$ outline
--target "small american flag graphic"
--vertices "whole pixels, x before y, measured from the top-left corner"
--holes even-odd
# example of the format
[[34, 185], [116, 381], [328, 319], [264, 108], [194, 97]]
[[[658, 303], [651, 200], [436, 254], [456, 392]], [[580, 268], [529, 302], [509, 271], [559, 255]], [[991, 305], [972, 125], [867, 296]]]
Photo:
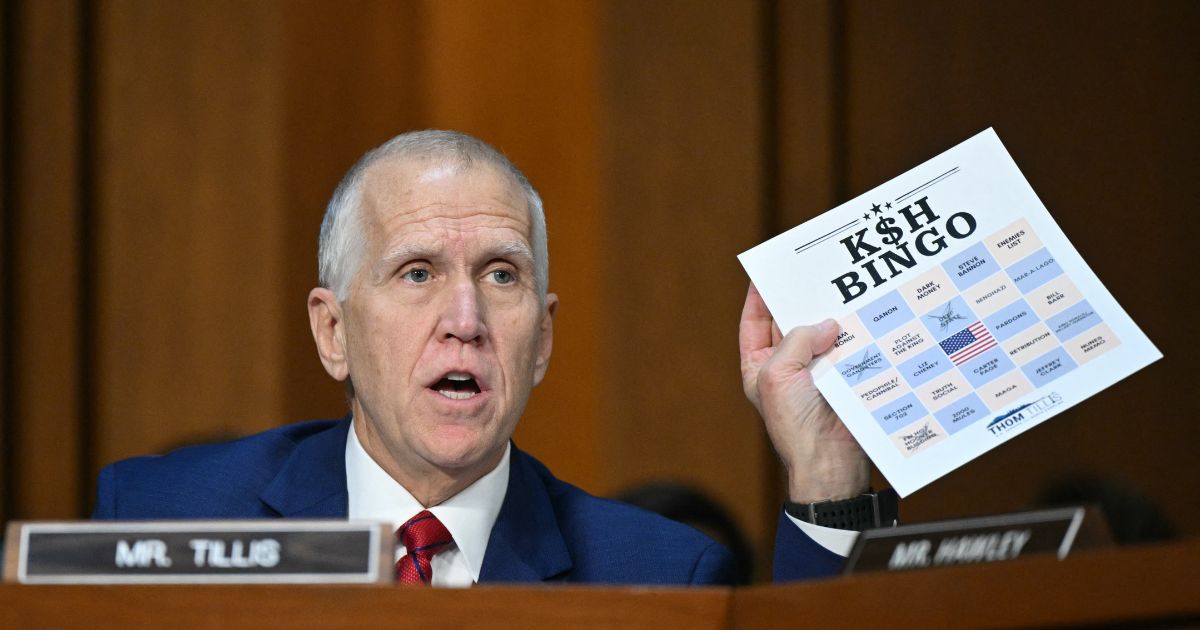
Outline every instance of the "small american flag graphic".
[[948, 355], [954, 365], [959, 365], [979, 355], [997, 345], [997, 341], [993, 337], [982, 322], [978, 321], [965, 329], [940, 342], [940, 346]]

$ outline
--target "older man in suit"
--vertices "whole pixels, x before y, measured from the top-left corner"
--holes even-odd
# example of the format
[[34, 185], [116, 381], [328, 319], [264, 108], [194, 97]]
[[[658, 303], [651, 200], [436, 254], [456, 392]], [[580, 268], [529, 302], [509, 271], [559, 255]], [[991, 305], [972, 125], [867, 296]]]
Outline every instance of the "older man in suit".
[[[160, 457], [135, 458], [106, 467], [99, 479], [97, 518], [349, 517], [390, 521], [398, 526], [397, 574], [401, 581], [453, 586], [492, 581], [710, 584], [727, 582], [732, 575], [728, 551], [692, 529], [621, 504], [593, 497], [560, 480], [509, 441], [532, 390], [545, 374], [551, 354], [557, 296], [549, 292], [545, 219], [540, 198], [525, 176], [497, 151], [475, 138], [454, 132], [428, 131], [403, 134], [366, 154], [343, 178], [328, 207], [320, 233], [320, 285], [309, 294], [308, 311], [319, 357], [329, 375], [345, 384], [350, 404], [349, 418], [287, 426], [226, 444], [188, 448]], [[853, 499], [865, 491], [869, 471], [865, 456], [813, 386], [807, 364], [832, 344], [837, 328], [830, 322], [781, 334], [752, 286], [741, 321], [742, 381], [789, 473], [789, 501], [799, 504]], [[841, 560], [833, 550], [847, 539], [781, 512], [775, 571], [778, 580], [830, 574]]]

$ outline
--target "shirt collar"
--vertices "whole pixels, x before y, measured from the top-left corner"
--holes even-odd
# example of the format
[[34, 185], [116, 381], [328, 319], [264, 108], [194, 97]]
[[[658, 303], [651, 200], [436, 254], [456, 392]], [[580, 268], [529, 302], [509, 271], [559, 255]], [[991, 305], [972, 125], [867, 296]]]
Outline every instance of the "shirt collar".
[[[472, 574], [473, 581], [477, 582], [491, 532], [504, 500], [508, 484], [511, 449], [510, 443], [497, 466], [471, 485], [442, 503], [428, 509], [447, 527]], [[352, 420], [347, 439], [345, 460], [347, 477], [348, 503], [348, 518], [356, 520], [374, 520], [391, 522], [395, 529], [425, 508], [402, 485], [397, 482], [373, 460], [358, 441]]]

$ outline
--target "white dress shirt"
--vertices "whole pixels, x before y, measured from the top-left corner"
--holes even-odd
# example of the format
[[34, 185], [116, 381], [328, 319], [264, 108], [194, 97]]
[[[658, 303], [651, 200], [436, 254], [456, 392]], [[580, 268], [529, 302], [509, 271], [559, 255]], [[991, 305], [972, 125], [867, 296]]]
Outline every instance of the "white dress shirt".
[[[478, 581], [490, 534], [504, 500], [508, 485], [511, 444], [507, 447], [499, 464], [491, 471], [459, 493], [439, 505], [425, 508], [369, 456], [358, 441], [352, 421], [347, 440], [345, 460], [346, 464], [349, 519], [391, 522], [394, 530], [426, 508], [440, 520], [453, 537], [454, 543], [431, 559], [433, 586], [469, 587]], [[407, 551], [398, 543], [395, 559], [399, 560]]]
[[[507, 490], [511, 451], [510, 444], [497, 467], [458, 494], [439, 505], [428, 508], [446, 527], [454, 539], [454, 544], [432, 558], [433, 586], [467, 587], [477, 583], [492, 528], [500, 511]], [[355, 520], [372, 520], [390, 522], [395, 530], [425, 508], [369, 456], [358, 441], [352, 422], [348, 435], [345, 455], [348, 493], [348, 517]], [[835, 554], [848, 557], [859, 532], [824, 527], [804, 522], [787, 515], [790, 520], [815, 542]], [[398, 542], [395, 560], [399, 560], [407, 551]]]
[[787, 517], [815, 542], [830, 551], [843, 557], [848, 557], [859, 535], [859, 531], [835, 529], [805, 522], [785, 513]]

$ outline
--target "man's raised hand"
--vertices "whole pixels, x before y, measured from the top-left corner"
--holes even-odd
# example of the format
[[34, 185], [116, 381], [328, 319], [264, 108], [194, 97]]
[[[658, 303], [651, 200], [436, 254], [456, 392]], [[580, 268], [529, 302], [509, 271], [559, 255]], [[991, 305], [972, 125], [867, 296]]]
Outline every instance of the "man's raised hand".
[[739, 327], [742, 381], [746, 395], [762, 417], [772, 443], [787, 470], [790, 502], [805, 503], [848, 498], [866, 492], [869, 482], [869, 463], [865, 454], [815, 386], [809, 366], [815, 357], [831, 347], [838, 334], [836, 321], [828, 320], [812, 326], [798, 326], [783, 336], [755, 287], [750, 284]]

